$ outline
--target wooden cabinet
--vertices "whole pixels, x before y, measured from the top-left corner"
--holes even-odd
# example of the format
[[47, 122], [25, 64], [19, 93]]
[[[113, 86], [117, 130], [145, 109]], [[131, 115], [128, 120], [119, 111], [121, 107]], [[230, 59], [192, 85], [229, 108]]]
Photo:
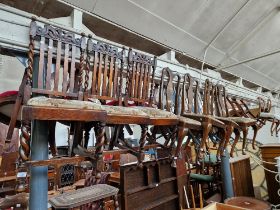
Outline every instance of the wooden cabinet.
[[[263, 165], [270, 170], [277, 171], [276, 162], [275, 157], [276, 157], [280, 156], [280, 144], [268, 144], [260, 146], [262, 157], [263, 160], [266, 161], [271, 162], [275, 162], [275, 165], [271, 164], [264, 163]], [[265, 171], [265, 175], [267, 183], [268, 194], [269, 198], [269, 202], [276, 205], [280, 203], [280, 197], [277, 192], [280, 187], [280, 185], [275, 179], [275, 174], [267, 171]]]
[[233, 188], [234, 192], [234, 196], [245, 196], [254, 197], [254, 191], [252, 177], [250, 164], [250, 160], [249, 156], [242, 156], [240, 157], [231, 158], [230, 161], [230, 165], [232, 177]]

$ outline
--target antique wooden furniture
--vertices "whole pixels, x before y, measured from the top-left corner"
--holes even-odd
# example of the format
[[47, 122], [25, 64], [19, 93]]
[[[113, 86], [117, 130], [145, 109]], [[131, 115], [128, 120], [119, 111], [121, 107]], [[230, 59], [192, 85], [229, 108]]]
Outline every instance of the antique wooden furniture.
[[[200, 93], [198, 81], [195, 81], [195, 90], [193, 90], [194, 80], [188, 73], [185, 77], [187, 78], [188, 82], [187, 90], [188, 98], [188, 108], [189, 109], [185, 110], [185, 104], [182, 105], [182, 109], [181, 114], [182, 116], [190, 118], [200, 122], [202, 126], [203, 129], [201, 133], [201, 141], [196, 143], [199, 143], [198, 154], [201, 160], [201, 152], [205, 151], [204, 148], [205, 144], [207, 148], [206, 142], [213, 127], [215, 127], [218, 132], [221, 136], [220, 140], [221, 139], [224, 140], [225, 138], [225, 124], [219, 120], [210, 115], [209, 104], [210, 102], [209, 97], [209, 93], [207, 85], [208, 85], [208, 81], [206, 81], [206, 85], [204, 90], [203, 99], [203, 110], [200, 109], [199, 102]], [[217, 158], [219, 155], [219, 153], [217, 153]]]
[[[99, 185], [95, 185], [88, 187], [79, 189], [73, 192], [68, 192], [54, 197], [49, 200], [50, 204], [56, 209], [69, 209], [81, 206], [85, 204], [111, 197], [115, 198], [118, 192], [118, 189], [109, 185], [103, 184], [97, 184]], [[116, 204], [116, 209], [118, 209], [118, 207]], [[117, 202], [117, 200], [114, 201]]]
[[[267, 144], [260, 146], [262, 158], [263, 161], [271, 162], [276, 164], [269, 164], [264, 162], [263, 165], [268, 169], [273, 171], [277, 171], [276, 162], [275, 158], [279, 156], [280, 152], [280, 144]], [[265, 171], [265, 175], [267, 183], [267, 188], [269, 199], [268, 201], [272, 204], [276, 205], [280, 203], [280, 197], [278, 194], [279, 187], [279, 183], [275, 180], [275, 176], [276, 174]]]
[[245, 196], [254, 197], [254, 191], [252, 177], [251, 170], [247, 170], [250, 169], [250, 160], [249, 156], [240, 156], [242, 157], [238, 157], [232, 158], [230, 160], [230, 164], [232, 179], [233, 186], [234, 196]]
[[[18, 92], [16, 91], [6, 91], [8, 92], [1, 93], [0, 96], [0, 122], [2, 122], [4, 124], [9, 125], [11, 118], [13, 108], [16, 101], [17, 96]], [[15, 126], [18, 128], [20, 128], [20, 121], [16, 116], [15, 121]]]
[[180, 205], [182, 205], [179, 201], [181, 196], [183, 196], [183, 191], [179, 190], [179, 188], [183, 188], [184, 183], [178, 183], [177, 174], [179, 170], [171, 166], [172, 161], [169, 158], [159, 159], [160, 160], [144, 162], [142, 168], [137, 167], [137, 164], [127, 164], [120, 167], [121, 175], [120, 173], [121, 182], [121, 186], [120, 190], [121, 194], [121, 209], [165, 209], [181, 209]]
[[[234, 132], [235, 136], [235, 140], [233, 141], [238, 141], [240, 137], [240, 128], [238, 124], [234, 121], [229, 118], [228, 119], [228, 114], [226, 96], [226, 91], [224, 86], [220, 85], [216, 85], [213, 89], [213, 91], [212, 93], [214, 96], [213, 102], [215, 103], [215, 110], [213, 107], [213, 114], [216, 115], [216, 118], [222, 121], [226, 126], [226, 134], [224, 142], [224, 144], [220, 146], [220, 149], [223, 151], [227, 146], [229, 142], [232, 132]], [[232, 147], [231, 151], [233, 151], [234, 147]]]
[[233, 197], [225, 200], [225, 204], [232, 205], [230, 206], [235, 206], [247, 209], [258, 210], [270, 210], [271, 208], [269, 204], [264, 201], [259, 200], [251, 197], [245, 197], [239, 196], [241, 197]]
[[28, 205], [28, 201], [29, 197], [28, 193], [20, 193], [12, 196], [8, 196], [0, 199], [0, 209], [7, 209], [11, 207], [15, 207], [14, 208], [19, 204], [20, 204], [20, 207], [26, 209]]
[[[242, 153], [245, 154], [245, 145], [247, 138], [248, 132], [248, 128], [255, 125], [257, 121], [256, 120], [249, 117], [245, 114], [245, 116], [244, 116], [240, 113], [244, 113], [243, 109], [239, 106], [241, 105], [236, 102], [235, 98], [232, 98], [228, 96], [225, 89], [224, 88], [224, 94], [226, 98], [228, 103], [224, 103], [226, 104], [226, 113], [228, 118], [237, 123], [242, 131], [243, 135], [243, 138]], [[232, 143], [232, 148], [230, 154], [232, 156], [234, 151], [234, 147], [235, 147], [238, 141], [238, 140], [236, 137], [233, 144]]]

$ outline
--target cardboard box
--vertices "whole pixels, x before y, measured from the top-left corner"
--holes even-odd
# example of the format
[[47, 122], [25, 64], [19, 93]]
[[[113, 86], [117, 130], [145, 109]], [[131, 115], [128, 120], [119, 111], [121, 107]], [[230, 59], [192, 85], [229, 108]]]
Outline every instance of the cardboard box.
[[219, 203], [213, 203], [203, 208], [202, 210], [249, 210], [244, 208], [243, 208], [230, 205]]

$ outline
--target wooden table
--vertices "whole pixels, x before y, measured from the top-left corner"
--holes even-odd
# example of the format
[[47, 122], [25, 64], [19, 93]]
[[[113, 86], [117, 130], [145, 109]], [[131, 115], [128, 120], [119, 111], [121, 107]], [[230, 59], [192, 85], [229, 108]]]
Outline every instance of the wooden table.
[[270, 210], [271, 208], [269, 204], [267, 202], [263, 201], [250, 197], [241, 196], [239, 197], [233, 197], [225, 200], [225, 204], [231, 205], [234, 206], [242, 207], [247, 209], [258, 210]]

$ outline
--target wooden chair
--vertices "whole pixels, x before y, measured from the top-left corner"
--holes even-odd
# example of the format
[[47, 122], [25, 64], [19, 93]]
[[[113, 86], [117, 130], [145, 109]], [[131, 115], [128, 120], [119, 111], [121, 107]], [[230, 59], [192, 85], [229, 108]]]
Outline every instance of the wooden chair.
[[[153, 105], [154, 88], [155, 84], [154, 80], [155, 74], [156, 63], [156, 59], [136, 52], [133, 52], [130, 48], [128, 56], [128, 65], [125, 88], [124, 99], [125, 110], [130, 110], [126, 107], [132, 107], [140, 111], [145, 113], [150, 118], [144, 124], [139, 122], [133, 124], [140, 124], [142, 132], [141, 133], [141, 137], [139, 143], [139, 151], [137, 151], [120, 139], [115, 138], [111, 145], [111, 149], [114, 145], [121, 148], [123, 147], [127, 148], [134, 154], [138, 157], [138, 160], [141, 166], [144, 156], [144, 146], [146, 142], [147, 138], [148, 129], [148, 125], [159, 126], [170, 126], [175, 130], [172, 136], [170, 137], [174, 143], [176, 136], [176, 132], [178, 121], [178, 117], [169, 111], [170, 109], [169, 105], [163, 108], [161, 102], [157, 105]], [[116, 129], [115, 137], [119, 137], [118, 132], [124, 127], [123, 126]], [[155, 139], [149, 139], [150, 144], [152, 143], [156, 144]], [[163, 82], [161, 85], [161, 92], [163, 92]], [[137, 116], [131, 116], [132, 119]], [[173, 80], [169, 78], [169, 82]]]
[[[188, 83], [187, 89], [188, 99], [188, 108], [189, 109], [185, 110], [185, 104], [182, 105], [182, 110], [181, 115], [185, 117], [193, 119], [200, 122], [202, 126], [203, 130], [198, 133], [196, 133], [196, 136], [201, 136], [201, 141], [196, 143], [198, 143], [199, 144], [198, 153], [200, 160], [201, 158], [201, 152], [205, 152], [204, 147], [206, 144], [206, 150], [208, 150], [206, 143], [206, 142], [213, 127], [217, 130], [221, 140], [224, 141], [226, 135], [225, 128], [225, 124], [219, 120], [214, 117], [210, 115], [209, 104], [210, 103], [209, 96], [208, 86], [208, 82], [206, 79], [205, 86], [203, 97], [203, 105], [202, 112], [199, 106], [199, 99], [200, 95], [199, 91], [199, 85], [198, 81], [196, 81], [188, 74], [185, 75], [186, 80]], [[195, 85], [195, 89], [193, 91], [193, 89], [194, 84]], [[219, 150], [217, 156], [218, 159], [219, 154]]]
[[[243, 109], [239, 103], [238, 104], [235, 98], [230, 98], [227, 94], [225, 88], [224, 89], [224, 96], [227, 100], [226, 104], [225, 102], [227, 112], [226, 110], [227, 117], [238, 124], [243, 133], [242, 153], [243, 154], [245, 154], [245, 145], [248, 133], [248, 128], [251, 126], [255, 127], [257, 120], [249, 117]], [[236, 137], [233, 144], [232, 143], [232, 148], [230, 154], [232, 157], [233, 155], [234, 149], [238, 141], [238, 140]], [[255, 131], [255, 136], [256, 134], [256, 129]], [[230, 104], [230, 108], [229, 106]]]
[[[215, 85], [217, 86], [213, 87], [213, 92], [214, 98], [215, 108], [213, 111], [213, 113], [217, 119], [221, 120], [226, 126], [226, 137], [223, 145], [220, 146], [222, 154], [223, 154], [224, 149], [226, 148], [229, 143], [232, 132], [234, 132], [235, 136], [235, 140], [233, 141], [238, 141], [240, 137], [240, 128], [238, 124], [234, 121], [229, 118], [228, 119], [226, 105], [226, 95], [222, 93], [225, 91], [225, 87], [221, 85]], [[233, 147], [231, 150], [233, 151]]]

